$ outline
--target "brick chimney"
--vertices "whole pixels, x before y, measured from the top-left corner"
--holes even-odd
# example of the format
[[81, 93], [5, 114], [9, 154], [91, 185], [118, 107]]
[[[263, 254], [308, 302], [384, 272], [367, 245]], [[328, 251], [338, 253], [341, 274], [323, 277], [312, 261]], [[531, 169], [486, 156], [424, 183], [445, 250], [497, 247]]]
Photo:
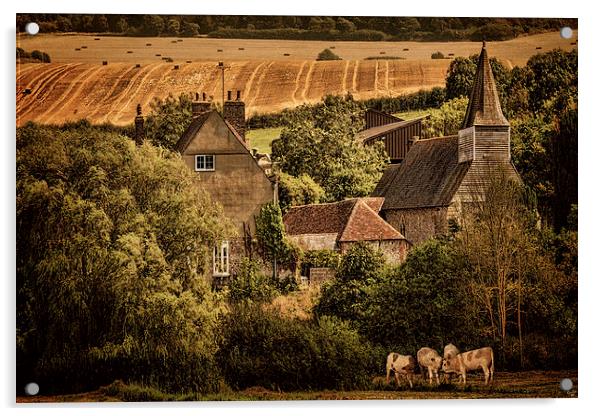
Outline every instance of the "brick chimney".
[[142, 115], [142, 111], [141, 106], [142, 105], [138, 104], [136, 110], [137, 114], [135, 118], [135, 141], [137, 145], [141, 145], [143, 143], [144, 139], [144, 119]]
[[198, 91], [195, 96], [195, 101], [192, 102], [192, 113], [193, 119], [204, 113], [210, 111], [211, 107], [211, 103], [206, 99], [206, 95], [203, 91], [202, 96], [202, 102], [200, 97]]
[[247, 144], [246, 133], [245, 105], [241, 98], [241, 92], [237, 90], [236, 96], [236, 100], [232, 100], [232, 91], [227, 91], [227, 100], [224, 104], [224, 110], [223, 115], [225, 120], [229, 122], [236, 130]]

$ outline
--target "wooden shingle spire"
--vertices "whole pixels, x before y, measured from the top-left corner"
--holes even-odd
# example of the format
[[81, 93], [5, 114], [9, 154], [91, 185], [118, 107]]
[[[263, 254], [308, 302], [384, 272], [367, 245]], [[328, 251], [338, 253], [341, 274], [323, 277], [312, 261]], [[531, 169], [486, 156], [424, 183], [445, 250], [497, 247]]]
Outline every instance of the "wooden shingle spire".
[[509, 124], [502, 111], [492, 70], [489, 62], [485, 40], [483, 44], [477, 67], [473, 88], [465, 117], [463, 122], [462, 129], [477, 125], [502, 126], [508, 126]]

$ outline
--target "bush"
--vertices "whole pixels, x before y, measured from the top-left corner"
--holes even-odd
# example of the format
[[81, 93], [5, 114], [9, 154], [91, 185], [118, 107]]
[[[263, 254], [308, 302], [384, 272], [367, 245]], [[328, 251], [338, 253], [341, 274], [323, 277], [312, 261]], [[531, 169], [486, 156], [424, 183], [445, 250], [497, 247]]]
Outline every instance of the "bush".
[[280, 208], [284, 214], [290, 207], [294, 206], [318, 203], [325, 197], [325, 193], [321, 186], [316, 183], [309, 175], [304, 174], [299, 177], [294, 177], [283, 172], [279, 174], [278, 191]]
[[334, 60], [341, 60], [341, 58], [333, 52], [332, 51], [332, 50], [327, 48], [318, 54], [317, 61]]
[[368, 387], [371, 375], [374, 371], [381, 371], [383, 357], [381, 351], [362, 341], [356, 332], [346, 324], [334, 318], [323, 317], [316, 322], [281, 317], [278, 313], [267, 311], [259, 307], [239, 305], [228, 315], [224, 317], [221, 327], [222, 339], [218, 356], [218, 360], [228, 383], [233, 388], [242, 389], [252, 386], [260, 386], [275, 390], [359, 389]]
[[439, 51], [431, 54], [431, 59], [445, 59], [445, 57], [443, 53]]
[[236, 276], [233, 277], [229, 285], [229, 299], [234, 302], [239, 302], [244, 300], [248, 300], [258, 302], [269, 302], [279, 293], [270, 278], [260, 273], [260, 266], [258, 262], [244, 257], [241, 262], [240, 269]]

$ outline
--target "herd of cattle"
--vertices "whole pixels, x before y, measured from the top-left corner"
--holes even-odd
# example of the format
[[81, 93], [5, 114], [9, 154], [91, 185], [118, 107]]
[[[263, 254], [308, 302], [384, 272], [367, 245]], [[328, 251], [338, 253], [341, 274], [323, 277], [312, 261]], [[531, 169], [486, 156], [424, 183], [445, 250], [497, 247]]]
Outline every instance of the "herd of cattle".
[[466, 372], [482, 369], [484, 373], [485, 380], [485, 384], [491, 383], [493, 379], [494, 367], [494, 357], [492, 347], [485, 347], [478, 349], [461, 353], [453, 344], [448, 344], [444, 349], [444, 354], [442, 358], [435, 349], [425, 347], [420, 349], [417, 353], [417, 361], [412, 355], [403, 355], [393, 352], [388, 355], [386, 367], [386, 383], [389, 384], [390, 380], [390, 373], [393, 371], [398, 388], [400, 385], [400, 375], [405, 376], [411, 388], [413, 387], [412, 380], [414, 374], [418, 367], [423, 377], [425, 378], [428, 371], [429, 381], [431, 385], [434, 374], [437, 384], [439, 384], [439, 371], [442, 370], [446, 374], [446, 378], [448, 374], [460, 374], [464, 386], [466, 383]]

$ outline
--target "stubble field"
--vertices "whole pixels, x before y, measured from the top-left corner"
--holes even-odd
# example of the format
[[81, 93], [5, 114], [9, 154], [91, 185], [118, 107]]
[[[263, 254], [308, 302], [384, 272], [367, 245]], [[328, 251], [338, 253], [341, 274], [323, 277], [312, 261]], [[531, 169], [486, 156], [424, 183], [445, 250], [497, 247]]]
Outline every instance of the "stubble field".
[[[318, 102], [325, 94], [343, 94], [349, 92], [359, 99], [396, 95], [444, 85], [446, 72], [452, 57], [472, 55], [479, 52], [481, 45], [477, 42], [342, 42], [189, 38], [143, 38], [76, 35], [26, 35], [17, 37], [17, 46], [29, 51], [36, 49], [49, 53], [52, 64], [21, 63], [16, 66], [16, 92], [17, 126], [29, 121], [45, 123], [58, 123], [86, 118], [95, 123], [109, 122], [118, 125], [131, 124], [138, 102], [146, 109], [154, 97], [163, 99], [169, 94], [204, 92], [221, 101], [221, 71], [216, 67], [219, 60], [229, 66], [225, 73], [225, 89], [240, 90], [247, 105], [247, 115], [277, 111], [305, 103]], [[510, 67], [524, 64], [533, 54], [557, 48], [568, 50], [577, 47], [554, 32], [488, 44], [489, 55], [496, 57]], [[331, 48], [344, 60], [316, 62], [315, 57], [324, 48]], [[432, 60], [430, 54], [440, 50], [448, 59]], [[364, 60], [370, 56], [386, 57], [397, 56], [404, 59]]]

